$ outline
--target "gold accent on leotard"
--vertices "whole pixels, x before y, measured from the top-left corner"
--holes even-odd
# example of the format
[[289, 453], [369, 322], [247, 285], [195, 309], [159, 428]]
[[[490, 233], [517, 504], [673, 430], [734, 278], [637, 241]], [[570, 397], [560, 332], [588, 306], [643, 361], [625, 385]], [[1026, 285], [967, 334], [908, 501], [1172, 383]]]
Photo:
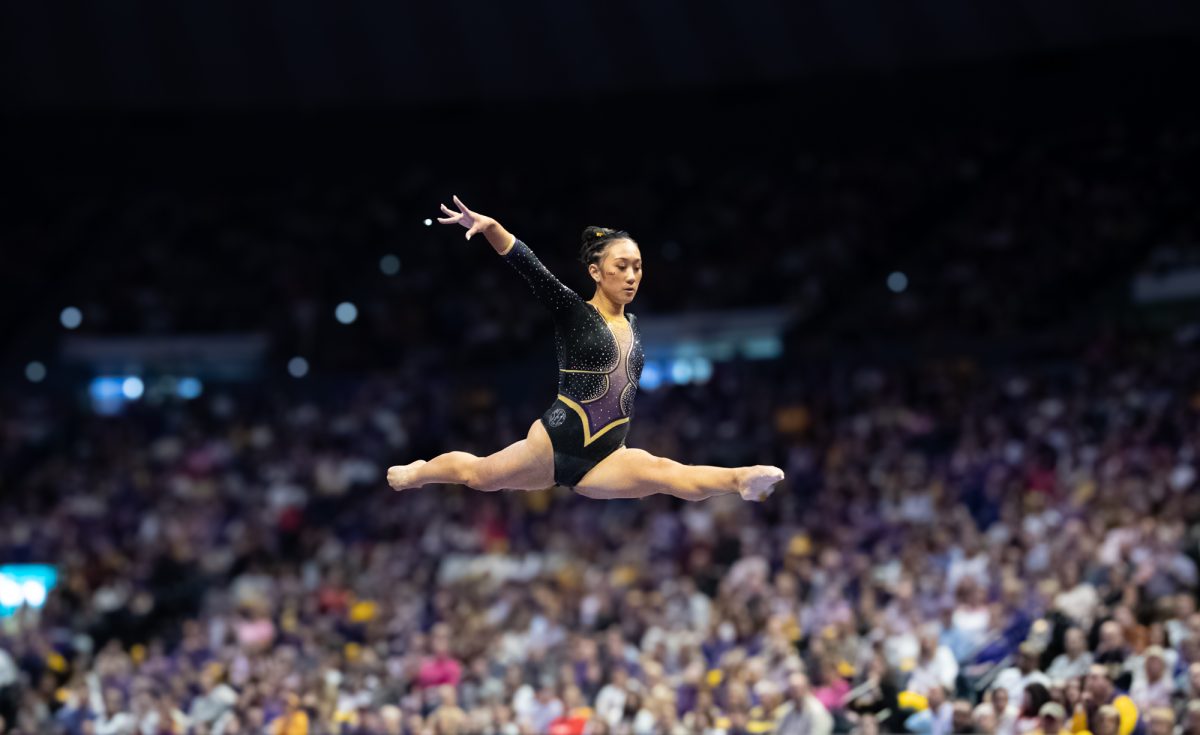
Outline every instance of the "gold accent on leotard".
[[559, 399], [578, 414], [581, 420], [584, 434], [584, 447], [588, 446], [601, 436], [616, 426], [630, 421], [629, 417], [624, 417], [611, 422], [594, 434], [591, 433], [587, 416], [583, 408], [573, 400], [561, 394], [557, 394]]
[[512, 241], [504, 250], [499, 253], [499, 255], [503, 256], [508, 254], [512, 249], [515, 245], [518, 239], [514, 236]]

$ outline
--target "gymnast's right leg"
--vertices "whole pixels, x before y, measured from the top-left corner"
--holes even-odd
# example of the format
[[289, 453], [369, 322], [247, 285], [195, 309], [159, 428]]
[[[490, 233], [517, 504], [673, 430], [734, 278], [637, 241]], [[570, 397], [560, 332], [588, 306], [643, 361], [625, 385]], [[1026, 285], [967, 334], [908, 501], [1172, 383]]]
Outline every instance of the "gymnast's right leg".
[[641, 449], [621, 447], [606, 457], [586, 474], [574, 488], [577, 493], [593, 499], [634, 499], [662, 493], [693, 502], [724, 494], [739, 494], [743, 499], [758, 502], [765, 500], [784, 477], [783, 471], [776, 466], [760, 465], [732, 468], [698, 465], [686, 465], [667, 458], [654, 456]]
[[463, 451], [447, 452], [428, 461], [423, 460], [389, 468], [387, 478], [390, 486], [398, 491], [430, 484], [461, 484], [479, 490], [489, 492], [505, 489], [522, 490], [540, 490], [554, 485], [553, 450], [549, 437], [540, 421], [534, 421], [526, 438], [486, 457], [479, 457]]

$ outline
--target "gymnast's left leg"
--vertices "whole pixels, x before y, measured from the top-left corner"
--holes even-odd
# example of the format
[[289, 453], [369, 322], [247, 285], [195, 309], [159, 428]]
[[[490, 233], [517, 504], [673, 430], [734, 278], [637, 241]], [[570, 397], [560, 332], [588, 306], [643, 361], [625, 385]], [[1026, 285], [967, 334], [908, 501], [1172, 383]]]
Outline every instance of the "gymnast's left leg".
[[533, 421], [526, 438], [486, 457], [479, 457], [463, 451], [446, 452], [428, 461], [421, 460], [388, 468], [388, 484], [396, 491], [436, 483], [461, 484], [479, 490], [489, 492], [505, 489], [530, 490], [547, 488], [554, 484], [553, 449], [549, 437], [540, 421]]
[[596, 499], [618, 499], [641, 498], [660, 493], [691, 501], [697, 501], [724, 494], [739, 494], [745, 500], [762, 501], [773, 492], [775, 484], [784, 478], [784, 472], [777, 467], [760, 465], [734, 468], [682, 464], [673, 460], [652, 455], [641, 449], [621, 447], [606, 457], [586, 474], [574, 488], [579, 494]]

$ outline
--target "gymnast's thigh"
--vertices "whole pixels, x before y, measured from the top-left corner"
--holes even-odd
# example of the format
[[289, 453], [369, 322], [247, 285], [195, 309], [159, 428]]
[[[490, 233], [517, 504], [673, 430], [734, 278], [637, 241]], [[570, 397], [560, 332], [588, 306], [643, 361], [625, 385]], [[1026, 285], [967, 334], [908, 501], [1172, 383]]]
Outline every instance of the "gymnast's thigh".
[[633, 499], [646, 497], [659, 491], [662, 484], [662, 474], [668, 461], [642, 450], [621, 446], [602, 460], [586, 474], [574, 488], [577, 493], [589, 498], [606, 500], [611, 499]]
[[486, 489], [540, 490], [554, 486], [554, 461], [553, 450], [549, 437], [540, 421], [533, 421], [526, 438], [490, 455], [479, 459], [475, 469], [481, 485]]

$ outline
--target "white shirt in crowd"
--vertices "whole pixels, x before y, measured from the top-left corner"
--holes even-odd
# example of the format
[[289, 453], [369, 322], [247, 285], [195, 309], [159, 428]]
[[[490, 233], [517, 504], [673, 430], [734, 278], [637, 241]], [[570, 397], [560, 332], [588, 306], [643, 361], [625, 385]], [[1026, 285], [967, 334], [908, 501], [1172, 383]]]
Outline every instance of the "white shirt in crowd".
[[1001, 671], [994, 682], [993, 687], [1006, 689], [1009, 694], [1009, 702], [1019, 707], [1023, 699], [1025, 687], [1032, 683], [1038, 683], [1049, 688], [1051, 682], [1047, 675], [1039, 671], [1033, 671], [1028, 674], [1022, 674], [1018, 667], [1012, 666]]
[[959, 671], [959, 665], [953, 654], [948, 647], [942, 645], [937, 648], [933, 656], [927, 661], [919, 662], [912, 672], [906, 688], [926, 696], [934, 686], [940, 686], [950, 691], [954, 691], [956, 681]]

